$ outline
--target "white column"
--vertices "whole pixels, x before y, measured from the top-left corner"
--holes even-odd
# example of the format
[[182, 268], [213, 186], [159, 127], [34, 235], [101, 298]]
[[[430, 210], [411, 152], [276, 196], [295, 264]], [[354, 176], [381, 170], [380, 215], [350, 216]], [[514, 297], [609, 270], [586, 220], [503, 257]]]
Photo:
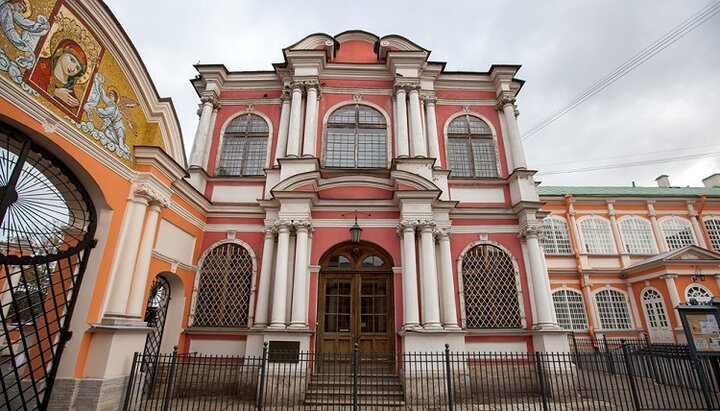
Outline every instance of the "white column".
[[457, 317], [456, 304], [456, 298], [453, 275], [450, 238], [449, 239], [450, 229], [438, 229], [440, 256], [440, 281], [442, 285], [442, 322], [445, 329], [459, 329]]
[[[210, 123], [208, 127], [208, 139], [207, 137], [208, 142], [205, 147], [203, 155], [203, 169], [206, 170], [208, 169], [209, 161], [210, 147], [212, 143], [213, 132], [215, 128], [216, 120], [219, 110], [220, 106], [217, 102], [213, 106]], [[217, 149], [220, 150], [220, 148]]]
[[425, 98], [427, 130], [428, 150], [428, 157], [436, 159], [435, 168], [441, 168], [441, 160], [437, 128], [437, 121], [435, 107], [437, 100], [437, 98], [433, 96], [429, 96]]
[[543, 257], [539, 241], [538, 236], [541, 231], [541, 227], [539, 223], [535, 223], [525, 228], [521, 234], [525, 239], [527, 247], [529, 263], [529, 267], [533, 284], [533, 295], [537, 311], [537, 323], [533, 328], [539, 329], [548, 328], [559, 328], [556, 320], [551, 297], [551, 292], [548, 274], [544, 267], [542, 261]]
[[317, 125], [318, 105], [319, 95], [318, 90], [320, 85], [316, 82], [308, 82], [306, 86], [307, 95], [306, 100], [306, 112], [304, 132], [303, 153], [304, 156], [312, 157], [316, 157]]
[[515, 116], [515, 109], [514, 105], [515, 101], [515, 97], [510, 93], [502, 93], [498, 98], [497, 108], [503, 112], [508, 130], [508, 140], [510, 144], [510, 148], [515, 169], [526, 169], [526, 161], [520, 135], [516, 117]]
[[585, 276], [585, 280], [584, 293], [583, 297], [586, 302], [590, 310], [589, 317], [589, 325], [592, 325], [594, 329], [602, 328], [600, 324], [594, 297], [587, 276]]
[[698, 221], [697, 214], [692, 204], [688, 202], [687, 206], [691, 223], [691, 225], [697, 239], [697, 244], [701, 247], [708, 249], [709, 248], [705, 240], [705, 237], [701, 228]]
[[417, 285], [417, 274], [415, 258], [416, 258], [415, 239], [415, 227], [413, 221], [403, 220], [400, 225], [399, 229], [401, 230], [403, 237], [403, 258], [402, 265], [403, 305], [404, 315], [403, 328], [407, 329], [419, 328], [418, 294]]
[[302, 111], [302, 96], [303, 92], [301, 83], [295, 82], [293, 84], [289, 128], [288, 133], [287, 156], [299, 157], [300, 155]]
[[421, 286], [423, 327], [427, 329], [437, 329], [441, 328], [438, 286], [438, 280], [434, 238], [433, 234], [434, 224], [430, 221], [422, 221], [420, 227], [421, 238], [422, 258], [421, 262], [422, 266]]
[[210, 95], [201, 97], [200, 117], [193, 144], [188, 165], [191, 167], [203, 167], [205, 163], [205, 159], [207, 155], [209, 143], [210, 129], [213, 109], [217, 103], [217, 97]]
[[275, 231], [273, 227], [265, 227], [264, 232], [264, 237], [263, 254], [262, 258], [260, 276], [257, 295], [257, 300], [254, 325], [259, 328], [267, 328], [268, 322], [270, 289], [273, 264], [274, 259]]
[[396, 86], [396, 105], [395, 120], [397, 135], [396, 157], [409, 157], [408, 126], [406, 93], [402, 86]]
[[121, 244], [118, 258], [113, 277], [113, 283], [109, 293], [106, 315], [111, 316], [116, 315], [125, 316], [133, 275], [142, 228], [146, 210], [148, 206], [147, 199], [133, 194], [133, 198], [128, 200], [127, 223], [127, 229], [123, 237], [119, 239], [118, 243]]
[[285, 329], [286, 325], [286, 319], [287, 289], [286, 285], [288, 274], [288, 257], [289, 245], [290, 221], [277, 221], [276, 225], [278, 229], [278, 241], [275, 272], [275, 286], [273, 289], [273, 293], [270, 328], [279, 329]]
[[156, 232], [161, 209], [167, 206], [167, 199], [159, 200], [154, 199], [150, 204], [140, 247], [133, 277], [129, 300], [127, 306], [126, 312], [131, 316], [140, 317], [145, 306], [144, 299], [148, 281], [149, 271]]
[[281, 113], [278, 132], [278, 138], [275, 155], [275, 160], [274, 164], [278, 166], [278, 159], [286, 157], [287, 151], [288, 137], [290, 118], [290, 93], [287, 91], [283, 91], [283, 95], [281, 97]]
[[307, 286], [308, 282], [308, 254], [309, 230], [312, 228], [309, 220], [293, 222], [296, 230], [296, 244], [294, 276], [291, 321], [289, 328], [302, 329], [308, 328], [307, 319], [308, 305], [307, 307], [308, 295], [307, 297], [308, 290]]
[[409, 106], [409, 114], [411, 126], [411, 138], [410, 153], [412, 157], [427, 157], [427, 150], [422, 131], [422, 124], [420, 103], [419, 96], [419, 86], [412, 85], [408, 94]]
[[666, 275], [660, 278], [665, 280], [671, 302], [671, 306], [670, 311], [674, 312], [677, 326], [677, 328], [682, 328], [682, 323], [678, 311], [674, 308], [680, 304], [681, 304], [681, 300], [675, 281], [676, 275]]
[[662, 234], [662, 232], [657, 221], [656, 214], [654, 207], [652, 202], [648, 202], [647, 205], [650, 220], [653, 233], [660, 253], [668, 251], [667, 245]]
[[626, 285], [628, 293], [629, 303], [631, 310], [633, 314], [633, 319], [635, 324], [635, 328], [642, 328], [642, 324], [640, 316], [639, 311], [635, 297], [632, 284], [628, 282]]
[[716, 286], [720, 289], [720, 274], [716, 275], [714, 275], [714, 278], [716, 282]]

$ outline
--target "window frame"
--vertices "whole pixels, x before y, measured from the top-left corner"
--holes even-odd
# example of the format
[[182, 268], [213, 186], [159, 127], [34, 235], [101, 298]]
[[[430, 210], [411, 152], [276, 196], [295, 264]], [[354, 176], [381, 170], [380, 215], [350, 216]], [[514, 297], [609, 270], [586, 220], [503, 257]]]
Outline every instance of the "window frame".
[[[552, 289], [551, 296], [558, 323], [563, 329], [571, 331], [585, 331], [589, 329], [589, 323], [582, 291], [567, 287]], [[559, 319], [558, 310], [558, 303], [564, 303], [564, 309], [565, 307], [567, 316], [570, 321], [569, 328], [564, 326]], [[584, 318], [578, 320], [577, 317], [573, 317], [573, 313], [577, 313], [577, 305], [574, 312], [570, 304], [579, 304]], [[579, 301], [570, 301], [567, 297], [568, 294], [573, 294], [579, 297]], [[554, 295], [564, 293], [565, 301], [557, 301]], [[579, 323], [579, 327], [574, 326]]]
[[[457, 261], [458, 290], [461, 313], [461, 325], [463, 329], [469, 332], [477, 332], [503, 330], [510, 330], [523, 329], [527, 328], [527, 322], [523, 297], [523, 291], [517, 259], [509, 250], [500, 244], [493, 241], [482, 240], [473, 242], [467, 245], [461, 253]], [[476, 248], [483, 246], [491, 246], [496, 248], [505, 253], [511, 262], [514, 275], [516, 298], [519, 320], [519, 326], [499, 328], [499, 327], [472, 328], [467, 326], [468, 321], [466, 295], [466, 286], [463, 280], [463, 263], [469, 252]]]
[[[653, 255], [658, 253], [657, 242], [654, 235], [652, 225], [650, 221], [642, 217], [633, 215], [620, 218], [617, 222], [618, 229], [623, 244], [622, 245], [623, 252], [633, 255]], [[629, 222], [644, 224], [646, 229], [645, 231], [648, 235], [649, 245], [649, 249], [641, 250], [637, 249], [633, 251], [630, 250], [629, 243], [634, 240], [636, 244], [642, 243], [640, 242], [637, 237], [633, 238], [627, 234], [636, 233], [643, 231], [635, 227], [624, 227], [624, 225], [631, 223]]]
[[[712, 216], [703, 217], [703, 224], [708, 237], [710, 241], [710, 245], [715, 252], [720, 252], [720, 217]], [[713, 222], [712, 227], [707, 222]]]
[[[243, 241], [238, 239], [230, 239], [217, 242], [209, 246], [204, 252], [197, 264], [198, 269], [195, 278], [188, 328], [217, 329], [224, 331], [235, 329], [245, 330], [251, 328], [253, 325], [255, 315], [254, 310], [256, 295], [256, 285], [258, 268], [257, 263], [257, 257], [250, 245]], [[248, 286], [247, 311], [247, 319], [246, 324], [237, 326], [233, 325], [229, 326], [223, 325], [195, 325], [196, 321], [198, 306], [201, 302], [200, 294], [202, 277], [204, 273], [203, 269], [209, 256], [218, 248], [226, 245], [235, 246], [243, 249], [247, 252], [251, 262], [250, 282]], [[237, 296], [232, 296], [232, 301], [238, 301]]]
[[[643, 311], [648, 329], [653, 328], [660, 329], [670, 329], [671, 327], [670, 316], [662, 294], [656, 287], [647, 287], [640, 293], [640, 300]], [[651, 305], [651, 308], [656, 312], [652, 313], [659, 318], [656, 319], [652, 319], [650, 314], [647, 309], [647, 305]], [[646, 299], [646, 295], [651, 292], [657, 294], [657, 296], [650, 299]], [[653, 321], [657, 322], [658, 326], [652, 328], [651, 324]], [[660, 307], [662, 310], [662, 314], [665, 318], [660, 318], [659, 311]], [[662, 324], [664, 321], [665, 325]]]
[[[341, 102], [327, 110], [323, 122], [323, 132], [321, 152], [321, 164], [323, 168], [342, 170], [342, 169], [363, 170], [378, 170], [387, 169], [390, 165], [390, 159], [392, 151], [392, 145], [390, 137], [390, 123], [388, 115], [381, 107], [367, 102], [357, 101]], [[385, 157], [384, 166], [378, 167], [358, 167], [359, 155], [359, 129], [372, 129], [385, 130]], [[353, 167], [339, 166], [327, 166], [327, 156], [328, 152], [327, 148], [330, 130], [334, 128], [337, 129], [354, 129], [354, 139]], [[334, 113], [348, 106], [355, 106], [355, 121], [352, 125], [336, 124], [330, 123], [330, 119]], [[377, 112], [384, 121], [383, 125], [363, 124], [359, 124], [359, 108], [361, 105]]]
[[[599, 328], [604, 331], [624, 331], [633, 330], [635, 326], [633, 321], [633, 317], [630, 305], [629, 297], [627, 293], [619, 289], [611, 287], [604, 287], [593, 292], [593, 298], [597, 314], [597, 317]], [[601, 301], [598, 300], [598, 295], [607, 293], [613, 293], [617, 296], [622, 296], [624, 303], [622, 306], [618, 305], [621, 301], [603, 301], [602, 303], [611, 304], [609, 310], [603, 310], [601, 307]], [[618, 327], [621, 319], [617, 316], [618, 312], [618, 308], [622, 308], [626, 315], [627, 323], [627, 327]], [[613, 315], [611, 318], [603, 318], [603, 312], [604, 311]], [[605, 322], [613, 323], [614, 327], [605, 327]]]
[[[228, 128], [232, 125], [233, 122], [245, 116], [254, 116], [264, 121], [267, 128], [267, 133], [264, 137], [266, 141], [265, 148], [265, 157], [262, 163], [261, 171], [269, 167], [269, 163], [273, 132], [272, 123], [269, 118], [260, 112], [254, 111], [244, 111], [228, 118], [223, 126], [221, 130], [216, 153], [213, 173], [213, 177], [220, 178], [256, 178], [265, 176], [264, 172], [257, 174], [236, 174], [218, 173], [222, 168], [223, 154], [224, 154]], [[247, 127], [242, 137], [236, 137], [245, 139], [244, 147], [247, 147], [248, 140], [248, 134], [261, 134], [249, 132], [250, 127]], [[247, 159], [247, 150], [243, 151], [244, 158], [240, 160], [241, 170], [245, 169], [245, 163]], [[264, 136], [252, 136], [249, 138], [260, 139]]]
[[[613, 255], [618, 253], [618, 250], [612, 230], [611, 222], [605, 218], [597, 216], [585, 216], [578, 219], [577, 222], [578, 230], [581, 238], [583, 253], [594, 255]], [[608, 239], [607, 243], [609, 246], [609, 250], [591, 250], [588, 241], [589, 238], [595, 238], [588, 235], [583, 227], [583, 223], [593, 220], [600, 221], [605, 225], [607, 238]], [[596, 228], [592, 229], [596, 231]]]
[[[445, 162], [446, 167], [450, 172], [449, 179], [461, 179], [465, 180], [476, 179], [482, 179], [501, 178], [502, 174], [502, 166], [499, 149], [497, 133], [493, 124], [488, 118], [478, 113], [470, 111], [463, 111], [450, 116], [446, 121], [444, 128], [444, 140]], [[469, 151], [469, 157], [473, 175], [471, 176], [458, 176], [452, 174], [453, 164], [449, 147], [451, 139], [466, 137], [469, 143], [473, 136], [477, 139], [486, 140], [490, 141], [493, 149], [494, 159], [493, 157], [495, 176], [474, 176], [476, 167], [472, 153], [471, 147], [468, 143], [465, 148]], [[469, 123], [469, 117], [474, 117], [487, 125], [491, 134], [475, 134], [459, 135], [459, 137], [449, 134], [450, 124], [464, 115]], [[477, 136], [485, 136], [479, 138]]]
[[[542, 244], [544, 253], [547, 255], [573, 255], [574, 253], [571, 236], [568, 223], [564, 218], [557, 216], [551, 215], [542, 220], [543, 228], [543, 235], [544, 233]], [[562, 236], [562, 227], [552, 227], [553, 233], [552, 238], [547, 234], [551, 231], [547, 230], [545, 223], [550, 221], [554, 221], [564, 224], [564, 233], [567, 238], [567, 252], [561, 252], [559, 245], [561, 245], [557, 234], [558, 230]], [[547, 245], [550, 238], [554, 249], [549, 251]]]
[[[694, 283], [690, 283], [686, 288], [684, 293], [685, 301], [686, 305], [690, 298], [696, 298], [697, 301], [702, 303], [711, 301], [714, 296], [712, 292], [706, 287], [700, 284]], [[694, 296], [689, 295], [690, 291], [695, 288], [702, 290], [709, 296], [707, 300], [699, 300]]]
[[[677, 216], [667, 216], [658, 221], [661, 232], [668, 251], [675, 251], [691, 245], [698, 246], [698, 240], [696, 237], [695, 232], [689, 219]], [[668, 240], [668, 239], [679, 234], [686, 229], [693, 243], [684, 245], [678, 248], [673, 248]], [[671, 222], [679, 222], [681, 220], [686, 227], [668, 236], [668, 230], [677, 230], [677, 227], [665, 227], [665, 224], [669, 224]]]

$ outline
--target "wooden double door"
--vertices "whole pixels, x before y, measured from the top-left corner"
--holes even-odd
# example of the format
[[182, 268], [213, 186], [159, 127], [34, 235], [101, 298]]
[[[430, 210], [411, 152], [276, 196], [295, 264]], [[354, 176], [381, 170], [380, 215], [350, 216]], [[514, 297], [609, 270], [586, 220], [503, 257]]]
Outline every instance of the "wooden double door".
[[340, 254], [338, 258], [330, 258], [324, 266], [320, 276], [318, 307], [318, 325], [317, 348], [320, 353], [351, 353], [357, 342], [361, 354], [388, 354], [394, 352], [393, 291], [392, 274], [385, 260], [371, 250], [359, 251], [356, 247], [349, 250], [354, 252]]

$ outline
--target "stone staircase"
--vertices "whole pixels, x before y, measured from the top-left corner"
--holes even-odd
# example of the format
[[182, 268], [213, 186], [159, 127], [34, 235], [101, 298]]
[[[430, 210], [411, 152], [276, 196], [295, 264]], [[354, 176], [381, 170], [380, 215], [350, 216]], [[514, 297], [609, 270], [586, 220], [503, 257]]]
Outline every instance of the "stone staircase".
[[[401, 409], [405, 408], [404, 394], [401, 380], [395, 373], [361, 371], [358, 377], [358, 401], [361, 408], [384, 409]], [[305, 406], [332, 409], [351, 409], [353, 402], [353, 373], [319, 373], [311, 375], [305, 396]]]

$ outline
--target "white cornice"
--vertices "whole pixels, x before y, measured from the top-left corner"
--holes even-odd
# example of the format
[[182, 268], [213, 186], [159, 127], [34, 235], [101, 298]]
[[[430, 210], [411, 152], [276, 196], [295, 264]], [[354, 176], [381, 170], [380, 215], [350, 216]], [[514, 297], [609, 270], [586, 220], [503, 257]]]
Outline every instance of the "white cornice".
[[178, 261], [174, 257], [167, 256], [155, 250], [152, 251], [152, 256], [162, 261], [172, 264], [177, 264], [177, 266], [187, 271], [194, 272], [198, 271], [196, 266], [194, 266], [185, 264]]
[[281, 103], [280, 98], [232, 98], [228, 99], [226, 98], [222, 98], [218, 100], [222, 107], [235, 106], [242, 106], [251, 105], [255, 106], [270, 105], [280, 105]]
[[498, 103], [495, 99], [461, 99], [457, 98], [453, 99], [449, 98], [438, 98], [436, 104], [439, 105], [465, 106], [494, 106]]
[[264, 225], [258, 224], [236, 224], [226, 223], [224, 224], [207, 224], [205, 228], [205, 233], [214, 232], [220, 232], [235, 231], [239, 233], [262, 233], [264, 230]]
[[488, 233], [520, 233], [520, 228], [516, 225], [452, 225], [452, 233], [465, 234]]
[[321, 88], [324, 94], [348, 94], [355, 95], [353, 94], [366, 95], [378, 95], [391, 96], [393, 93], [392, 89], [388, 88], [364, 88], [344, 87], [326, 86]]

